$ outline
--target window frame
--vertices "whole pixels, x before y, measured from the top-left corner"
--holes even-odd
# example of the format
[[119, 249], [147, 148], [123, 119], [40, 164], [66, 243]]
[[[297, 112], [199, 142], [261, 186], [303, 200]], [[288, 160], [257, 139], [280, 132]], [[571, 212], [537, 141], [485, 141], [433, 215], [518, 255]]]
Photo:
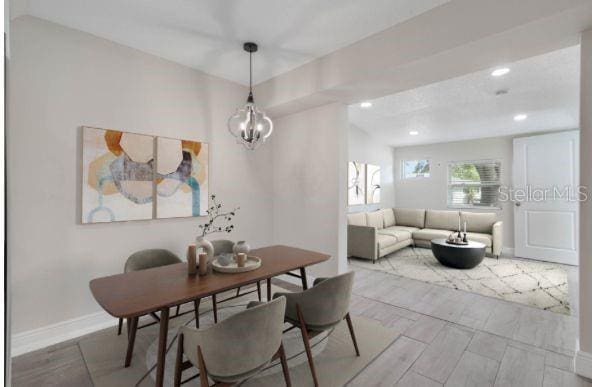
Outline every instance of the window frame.
[[[472, 209], [495, 210], [500, 210], [502, 209], [499, 197], [495, 205], [487, 206], [468, 204], [452, 204], [450, 201], [450, 187], [462, 185], [463, 184], [452, 184], [450, 178], [450, 171], [451, 167], [461, 164], [499, 163], [500, 173], [500, 177], [497, 186], [502, 187], [502, 176], [503, 174], [502, 159], [495, 159], [483, 159], [461, 160], [448, 161], [447, 165], [446, 197], [447, 208], [454, 209]], [[480, 187], [485, 186], [480, 182], [474, 186]]]
[[[432, 174], [431, 165], [431, 159], [426, 157], [427, 158], [406, 159], [402, 159], [400, 165], [401, 176], [401, 180], [410, 180], [427, 179], [431, 178]], [[410, 161], [427, 161], [428, 165], [430, 169], [429, 176], [424, 176], [406, 177], [405, 172], [405, 162], [409, 162]]]

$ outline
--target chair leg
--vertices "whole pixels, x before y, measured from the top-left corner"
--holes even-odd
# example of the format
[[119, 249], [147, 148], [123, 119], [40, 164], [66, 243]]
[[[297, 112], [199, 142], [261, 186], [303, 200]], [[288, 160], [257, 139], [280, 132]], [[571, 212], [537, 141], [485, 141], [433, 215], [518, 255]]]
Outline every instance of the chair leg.
[[309, 365], [311, 372], [314, 384], [315, 387], [318, 387], [319, 385], [317, 378], [311, 350], [308, 332], [304, 318], [301, 310], [299, 305], [296, 305], [298, 318], [300, 323], [300, 328], [308, 360]]
[[135, 340], [136, 336], [138, 321], [139, 317], [134, 317], [129, 319], [128, 320], [128, 325], [129, 329], [128, 336], [128, 343], [126, 356], [125, 361], [125, 366], [126, 368], [130, 366], [133, 353], [134, 345]]
[[240, 289], [242, 288], [238, 287], [236, 293], [236, 297], [239, 297], [240, 293]]
[[259, 281], [257, 281], [257, 288], [258, 300], [260, 303], [262, 299], [261, 294], [261, 285]]
[[123, 318], [119, 318], [118, 321], [118, 332], [117, 334], [118, 336], [121, 335], [123, 323]]
[[201, 299], [198, 299], [194, 300], [194, 305], [195, 323], [196, 327], [198, 330], [200, 326], [199, 319], [199, 308]]
[[200, 386], [209, 386], [208, 378], [207, 375], [207, 371], [200, 346], [199, 345], [197, 349], [198, 353], [198, 365], [200, 376]]
[[215, 324], [216, 323], [218, 322], [217, 303], [216, 298], [216, 294], [212, 295], [213, 310]]
[[300, 275], [302, 283], [302, 286], [303, 290], [307, 290], [308, 288], [308, 286], [306, 274], [305, 267], [301, 267], [300, 270]]
[[289, 368], [288, 366], [284, 348], [282, 343], [280, 346], [279, 351], [279, 355], [282, 367], [282, 369], [285, 381], [287, 387], [291, 387], [291, 382], [289, 372]]
[[349, 312], [346, 315], [345, 319], [346, 319], [350, 334], [351, 337], [355, 348], [356, 356], [360, 357], [360, 354], [353, 326]]
[[178, 338], [177, 355], [175, 365], [174, 383], [174, 387], [180, 387], [181, 383], [182, 372], [183, 344], [183, 334], [179, 334]]
[[176, 307], [176, 311], [175, 316], [178, 316], [180, 312], [180, 305], [177, 305]]

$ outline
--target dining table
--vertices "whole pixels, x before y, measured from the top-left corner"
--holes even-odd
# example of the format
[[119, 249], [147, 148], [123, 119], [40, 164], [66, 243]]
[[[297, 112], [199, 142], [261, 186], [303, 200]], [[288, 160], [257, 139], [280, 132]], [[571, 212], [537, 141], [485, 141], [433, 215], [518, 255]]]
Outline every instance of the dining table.
[[[93, 296], [100, 306], [113, 317], [127, 319], [128, 324], [137, 323], [139, 317], [160, 312], [156, 372], [156, 386], [163, 386], [167, 343], [167, 336], [169, 320], [169, 309], [192, 301], [197, 302], [201, 299], [213, 295], [266, 280], [267, 300], [271, 299], [271, 279], [282, 274], [291, 274], [301, 278], [303, 289], [307, 289], [306, 267], [330, 260], [330, 255], [314, 251], [282, 245], [273, 245], [252, 250], [249, 254], [261, 258], [261, 266], [255, 270], [239, 273], [222, 273], [210, 270], [207, 275], [189, 275], [186, 262], [138, 271], [119, 274], [93, 279], [89, 285]], [[128, 345], [125, 366], [129, 366], [133, 351], [135, 335], [128, 335]], [[300, 271], [294, 275], [293, 271]]]

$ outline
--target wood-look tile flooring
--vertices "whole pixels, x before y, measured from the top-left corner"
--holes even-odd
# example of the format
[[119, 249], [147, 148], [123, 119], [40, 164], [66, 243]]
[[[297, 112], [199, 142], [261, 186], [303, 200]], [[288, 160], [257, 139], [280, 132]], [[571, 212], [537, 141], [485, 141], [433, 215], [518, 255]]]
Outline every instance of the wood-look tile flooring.
[[383, 325], [395, 328], [401, 332], [401, 336], [357, 377], [348, 386], [540, 386], [550, 387], [573, 386], [592, 386], [591, 382], [573, 374], [573, 360], [577, 330], [577, 317], [563, 315], [462, 291], [446, 288], [375, 271], [356, 269], [352, 313], [374, 319]]
[[[349, 386], [543, 386], [592, 386], [590, 382], [573, 374], [573, 358], [577, 328], [577, 317], [566, 316], [465, 292], [428, 284], [375, 271], [357, 269], [351, 308], [351, 313], [375, 320], [382, 325], [398, 330], [402, 335], [351, 382]], [[78, 345], [77, 339], [12, 359], [12, 386], [88, 386], [92, 384]], [[275, 279], [274, 284], [297, 292], [298, 287]]]

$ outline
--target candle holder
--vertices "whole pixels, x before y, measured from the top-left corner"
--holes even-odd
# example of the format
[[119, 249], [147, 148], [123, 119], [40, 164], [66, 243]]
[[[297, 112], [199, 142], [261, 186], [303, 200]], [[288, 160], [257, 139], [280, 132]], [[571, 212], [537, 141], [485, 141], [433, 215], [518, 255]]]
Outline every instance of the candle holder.
[[189, 245], [187, 249], [186, 257], [188, 268], [188, 275], [192, 276], [197, 274], [196, 253], [196, 246], [194, 245]]

